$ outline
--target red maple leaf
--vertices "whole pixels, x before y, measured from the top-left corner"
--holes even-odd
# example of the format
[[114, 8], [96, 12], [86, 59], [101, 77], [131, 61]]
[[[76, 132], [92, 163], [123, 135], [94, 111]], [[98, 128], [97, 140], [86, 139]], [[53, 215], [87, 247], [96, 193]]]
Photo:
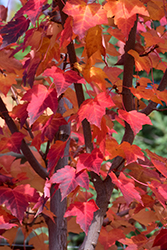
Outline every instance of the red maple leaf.
[[83, 102], [78, 112], [78, 116], [79, 120], [78, 125], [86, 118], [90, 123], [95, 125], [100, 128], [102, 118], [105, 113], [105, 107], [101, 106], [95, 99], [88, 99]]
[[107, 231], [105, 227], [102, 227], [100, 233], [99, 240], [102, 245], [103, 245], [105, 250], [108, 250], [116, 241], [120, 239], [125, 238], [125, 236], [122, 230], [117, 228], [112, 229], [109, 231]]
[[143, 203], [140, 195], [135, 188], [134, 183], [134, 181], [128, 178], [121, 172], [119, 176], [119, 180], [113, 172], [112, 172], [109, 174], [111, 178], [113, 183], [120, 189], [128, 205], [132, 202], [134, 201], [134, 199], [141, 203], [143, 206]]
[[114, 19], [115, 23], [125, 36], [127, 39], [131, 29], [133, 26], [136, 19], [136, 14], [140, 14], [142, 15], [149, 16], [148, 12], [146, 9], [146, 8], [142, 2], [138, 0], [123, 0], [115, 1], [117, 0], [113, 1], [109, 1], [106, 3], [104, 7], [107, 11], [107, 16], [109, 17], [113, 17], [114, 15]]
[[144, 160], [145, 158], [144, 159], [144, 154], [138, 146], [133, 144], [132, 146], [130, 143], [129, 143], [125, 141], [124, 142], [120, 144], [119, 148], [125, 153], [127, 164], [129, 164], [133, 162], [137, 161], [138, 158]]
[[63, 48], [67, 47], [68, 44], [73, 40], [72, 38], [73, 34], [72, 27], [72, 21], [73, 23], [72, 17], [69, 16], [66, 20], [65, 22], [63, 31], [61, 33], [60, 43], [60, 47], [65, 47]]
[[96, 148], [97, 149], [92, 149], [94, 150], [90, 153], [92, 154], [86, 153], [80, 154], [79, 157], [77, 164], [77, 172], [78, 172], [84, 169], [91, 170], [89, 171], [93, 171], [98, 174], [99, 174], [99, 173], [101, 167], [101, 165], [103, 161], [103, 156], [100, 151], [100, 150]]
[[155, 195], [158, 200], [164, 207], [165, 208], [166, 208], [167, 192], [167, 188], [166, 184], [162, 184], [159, 182], [155, 180], [154, 180], [150, 183], [148, 183], [148, 185]]
[[73, 17], [73, 29], [74, 33], [78, 35], [80, 38], [80, 39], [84, 37], [85, 33], [86, 30], [99, 24], [107, 24], [108, 22], [106, 12], [100, 4], [94, 3], [90, 4], [86, 4], [85, 1], [81, 0], [75, 1], [77, 0], [71, 0], [67, 2], [63, 10], [68, 15]]
[[107, 140], [106, 143], [106, 150], [110, 155], [111, 159], [112, 159], [117, 156], [120, 156], [126, 159], [126, 164], [129, 164], [133, 162], [137, 161], [138, 158], [144, 160], [144, 155], [140, 148], [136, 145], [132, 145], [129, 143], [125, 141], [119, 145], [116, 140], [112, 139], [113, 140]]
[[1, 214], [0, 219], [0, 230], [3, 229], [7, 230], [13, 227], [19, 226], [17, 224], [11, 223], [14, 218], [16, 221], [16, 218], [12, 215], [6, 211], [5, 210], [4, 208], [0, 207], [0, 216]]
[[88, 230], [91, 223], [93, 219], [93, 213], [99, 209], [94, 200], [90, 200], [87, 202], [75, 202], [75, 203], [70, 205], [67, 210], [64, 216], [65, 217], [72, 216], [76, 216], [76, 221], [87, 235], [88, 231]]
[[12, 56], [12, 50], [2, 49], [4, 50], [0, 50], [0, 56], [1, 60], [0, 61], [0, 65], [1, 69], [2, 69], [8, 72], [9, 73], [13, 73], [17, 74], [17, 72], [23, 68], [22, 63], [18, 60]]
[[29, 26], [29, 22], [31, 22], [24, 17], [25, 16], [21, 16], [9, 22], [0, 30], [0, 34], [2, 34], [3, 40], [3, 42], [1, 46], [1, 49], [12, 43], [15, 43], [20, 36], [25, 33]]
[[79, 126], [80, 122], [86, 118], [90, 123], [95, 125], [100, 128], [101, 128], [101, 120], [103, 116], [106, 112], [106, 108], [112, 107], [115, 106], [114, 101], [113, 103], [111, 96], [108, 94], [103, 92], [99, 94], [93, 99], [89, 99], [84, 101], [81, 106], [78, 112], [78, 117], [79, 119], [78, 124]]
[[17, 224], [11, 223], [5, 221], [3, 216], [0, 216], [0, 230], [4, 229], [7, 230], [11, 229], [13, 227], [19, 226]]
[[42, 143], [41, 134], [41, 132], [40, 132], [35, 136], [34, 137], [31, 143], [31, 146], [34, 146], [39, 152]]
[[56, 112], [58, 106], [57, 93], [55, 89], [48, 89], [43, 85], [37, 84], [39, 85], [34, 85], [32, 89], [28, 90], [24, 96], [23, 96], [22, 100], [26, 100], [30, 102], [29, 103], [27, 107], [27, 109], [30, 119], [30, 125], [42, 114], [45, 109], [49, 107], [53, 112]]
[[0, 151], [4, 150], [6, 147], [11, 151], [18, 153], [20, 153], [20, 149], [21, 143], [23, 139], [25, 136], [25, 135], [19, 132], [15, 132], [15, 134], [14, 132], [10, 138], [6, 138], [6, 137], [1, 138]]
[[61, 158], [59, 157], [63, 157], [64, 153], [64, 150], [67, 142], [65, 140], [65, 142], [57, 140], [55, 144], [53, 145], [52, 146], [49, 151], [47, 156], [48, 162], [48, 170], [51, 170], [50, 173], [51, 171], [52, 173], [52, 170], [56, 165], [58, 161]]
[[156, 236], [152, 247], [159, 246], [161, 246], [161, 249], [167, 249], [167, 229], [164, 229], [162, 228], [157, 236]]
[[83, 187], [87, 189], [89, 189], [89, 181], [88, 174], [84, 171], [77, 173], [73, 167], [67, 165], [63, 168], [59, 170], [54, 174], [52, 175], [51, 180], [50, 178], [51, 183], [58, 183], [61, 192], [62, 200], [78, 186], [78, 185]]
[[85, 80], [81, 77], [78, 74], [78, 73], [72, 70], [69, 70], [65, 72], [59, 68], [55, 66], [52, 66], [52, 68], [44, 70], [43, 76], [47, 76], [52, 77], [57, 90], [58, 96], [62, 93], [73, 83], [85, 83]]
[[20, 185], [16, 187], [13, 189], [6, 187], [1, 187], [0, 190], [0, 205], [5, 204], [6, 208], [11, 211], [12, 215], [13, 215], [19, 219], [20, 222], [22, 220], [27, 207], [28, 207], [29, 202], [37, 202], [39, 195], [34, 188], [30, 187], [29, 183], [25, 185]]
[[156, 169], [163, 175], [167, 178], [167, 168], [165, 163], [157, 160], [156, 159], [152, 159], [151, 157], [151, 161]]
[[27, 82], [32, 88], [36, 72], [38, 67], [41, 62], [41, 57], [39, 53], [39, 51], [36, 55], [35, 53], [35, 57], [29, 59], [25, 62], [24, 67], [25, 69], [23, 73], [23, 81], [25, 86], [26, 84]]
[[42, 8], [43, 4], [47, 1], [45, 0], [31, 0], [27, 1], [25, 5], [16, 13], [15, 18], [17, 18], [24, 15], [24, 14], [28, 15], [29, 18], [34, 26], [35, 26], [35, 22], [42, 10]]
[[19, 104], [13, 108], [11, 115], [13, 118], [17, 118], [16, 117], [20, 119], [20, 123], [21, 129], [24, 124], [28, 116], [27, 108], [28, 104], [29, 103], [25, 103], [23, 104]]
[[133, 56], [135, 60], [135, 64], [136, 70], [137, 71], [145, 70], [147, 73], [148, 74], [149, 74], [151, 66], [151, 64], [150, 60], [147, 56], [141, 57], [137, 51], [131, 49], [131, 50], [128, 51], [128, 55], [129, 54]]
[[43, 142], [44, 140], [44, 136], [45, 136], [51, 141], [52, 141], [56, 133], [59, 129], [60, 126], [62, 125], [66, 125], [67, 123], [66, 121], [61, 114], [57, 113], [56, 114], [51, 116], [50, 119], [48, 116], [48, 120], [43, 127], [41, 131], [42, 131], [41, 137]]
[[6, 6], [0, 5], [0, 18], [1, 20], [6, 22], [7, 15], [8, 9], [9, 8], [4, 7]]
[[17, 84], [17, 82], [15, 78], [16, 77], [15, 74], [4, 74], [2, 71], [0, 74], [0, 92], [1, 92], [6, 96], [10, 89], [13, 84]]
[[131, 127], [133, 131], [134, 135], [135, 135], [142, 129], [142, 125], [143, 125], [147, 124], [152, 125], [152, 123], [149, 117], [142, 113], [138, 112], [135, 110], [130, 111], [128, 112], [124, 110], [119, 110], [118, 113], [120, 118], [121, 118], [127, 122]]

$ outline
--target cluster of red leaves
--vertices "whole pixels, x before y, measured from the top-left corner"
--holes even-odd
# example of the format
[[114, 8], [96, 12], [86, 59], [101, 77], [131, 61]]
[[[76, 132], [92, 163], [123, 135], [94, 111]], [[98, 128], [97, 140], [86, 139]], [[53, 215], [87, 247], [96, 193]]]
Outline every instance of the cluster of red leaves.
[[[134, 75], [137, 85], [129, 88], [134, 97], [134, 111], [126, 111], [122, 102], [122, 81], [120, 76], [122, 69], [108, 66], [108, 57], [121, 56], [118, 65], [124, 64], [124, 47], [138, 14], [137, 34], [135, 50], [130, 49], [127, 53], [134, 57], [136, 72], [145, 71], [149, 74], [150, 70], [154, 69], [165, 71], [167, 64], [161, 60], [159, 53], [165, 53], [167, 49], [166, 21], [165, 17], [166, 9], [164, 1], [146, 0], [113, 0], [104, 1], [102, 5], [93, 1], [75, 0], [68, 0], [62, 12], [69, 15], [63, 27], [57, 19], [54, 23], [49, 16], [43, 17], [45, 10], [51, 10], [51, 6], [44, 0], [21, 0], [22, 7], [10, 21], [6, 23], [7, 8], [0, 6], [0, 90], [2, 97], [6, 96], [13, 85], [14, 99], [17, 103], [11, 112], [11, 116], [14, 120], [19, 131], [11, 135], [7, 127], [2, 127], [0, 131], [0, 153], [14, 152], [18, 155], [0, 157], [0, 203], [1, 207], [0, 226], [4, 238], [8, 229], [15, 230], [18, 225], [26, 237], [36, 225], [31, 223], [36, 217], [38, 221], [42, 212], [54, 221], [54, 214], [48, 210], [51, 184], [56, 184], [55, 191], [60, 188], [62, 200], [68, 196], [68, 207], [64, 217], [76, 216], [76, 222], [87, 235], [95, 211], [99, 209], [94, 200], [91, 199], [89, 174], [89, 170], [105, 178], [111, 165], [111, 160], [118, 156], [122, 157], [127, 171], [121, 172], [118, 178], [114, 172], [109, 173], [111, 180], [123, 195], [117, 198], [109, 209], [101, 231], [99, 241], [106, 250], [117, 242], [127, 245], [127, 249], [150, 249], [159, 245], [163, 249], [167, 248], [166, 237], [166, 228], [148, 238], [148, 233], [158, 229], [157, 220], [166, 226], [167, 172], [167, 160], [147, 150], [143, 151], [136, 145], [132, 145], [125, 141], [119, 144], [112, 135], [115, 131], [114, 122], [118, 121], [122, 125], [128, 124], [133, 132], [134, 136], [140, 131], [145, 124], [152, 125], [150, 118], [141, 111], [147, 105], [141, 100], [149, 100], [158, 104], [167, 103], [166, 90], [160, 92], [153, 80], [152, 89], [147, 88], [150, 79]], [[28, 162], [23, 163], [23, 156], [20, 150], [23, 138], [30, 146], [35, 148], [34, 155], [43, 168], [47, 168], [49, 178], [45, 181], [32, 170]], [[94, 148], [90, 154], [85, 151], [81, 126], [85, 118], [90, 123]], [[78, 56], [78, 62], [70, 67], [70, 60], [67, 54], [67, 47], [74, 38], [76, 42], [74, 45], [75, 49], [82, 48], [82, 55]], [[79, 108], [72, 83], [82, 84], [88, 97]], [[54, 173], [55, 166], [64, 155], [64, 150], [70, 139], [69, 164]], [[67, 141], [62, 141], [58, 138], [60, 126], [71, 123], [71, 133]], [[134, 221], [140, 223], [145, 230], [138, 235], [127, 237], [130, 232], [136, 230]], [[65, 113], [61, 114], [58, 108], [59, 102], [64, 96], [71, 104], [71, 108], [64, 102]], [[18, 51], [24, 51], [29, 47], [29, 53], [21, 60], [16, 60]], [[151, 29], [153, 20], [158, 20], [160, 25]], [[118, 39], [117, 44], [110, 44], [111, 37]], [[60, 15], [58, 5], [55, 10]], [[40, 221], [41, 225], [46, 226], [44, 222]], [[101, 62], [101, 68], [96, 67]], [[40, 151], [46, 146], [46, 151]], [[19, 86], [20, 78], [23, 83]], [[144, 153], [151, 159], [145, 158]], [[122, 215], [125, 210], [126, 217]], [[135, 108], [136, 101], [139, 105]]]

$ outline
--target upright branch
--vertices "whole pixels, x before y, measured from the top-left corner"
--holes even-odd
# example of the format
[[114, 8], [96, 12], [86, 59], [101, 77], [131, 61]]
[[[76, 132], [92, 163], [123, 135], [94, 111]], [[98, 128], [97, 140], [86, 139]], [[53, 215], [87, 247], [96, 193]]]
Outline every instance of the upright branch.
[[[99, 210], [95, 212], [94, 217], [94, 218], [90, 227], [87, 235], [84, 240], [83, 244], [81, 245], [80, 250], [84, 250], [88, 249], [91, 250], [95, 249], [101, 229], [103, 222], [108, 206], [109, 201], [113, 191], [114, 185], [111, 180], [111, 179], [108, 175], [107, 177], [100, 186], [100, 189], [98, 189], [96, 202], [99, 208]], [[123, 102], [124, 106], [128, 111], [132, 110], [133, 106], [132, 105], [132, 95], [129, 89], [132, 85], [133, 74], [134, 60], [132, 56], [128, 54], [129, 49], [134, 49], [135, 43], [136, 34], [137, 20], [136, 20], [132, 29], [129, 35], [128, 41], [126, 42], [125, 49], [125, 60], [124, 67], [123, 90]], [[122, 171], [124, 161], [122, 157], [116, 157], [113, 161], [112, 165], [109, 171], [116, 169], [120, 174], [121, 169]], [[122, 141], [126, 140], [130, 143], [132, 143], [134, 138], [134, 136], [129, 124], [126, 124], [124, 136]]]
[[[91, 130], [89, 122], [85, 119], [82, 122], [83, 131], [84, 135], [85, 145], [87, 153], [89, 153], [92, 151], [93, 147], [92, 141]], [[67, 49], [71, 66], [72, 68], [74, 64], [75, 63], [77, 62], [76, 52], [75, 51], [74, 45], [72, 40], [67, 47]], [[76, 93], [78, 104], [79, 108], [84, 101], [85, 100], [84, 95], [83, 89], [81, 84], [78, 84], [74, 83], [74, 86]], [[63, 28], [65, 23], [65, 22], [68, 16], [62, 11], [62, 10], [64, 6], [65, 1], [58, 0], [57, 2], [58, 4], [61, 16], [62, 22]]]
[[[129, 54], [128, 53], [129, 50], [132, 49], [134, 50], [135, 46], [136, 35], [137, 23], [137, 19], [138, 17], [136, 15], [136, 20], [133, 27], [130, 32], [129, 36], [128, 41], [125, 46], [124, 51], [125, 49], [124, 62], [123, 81], [123, 87], [122, 94], [123, 98], [122, 99], [123, 105], [126, 110], [126, 111], [130, 111], [134, 109], [133, 104], [133, 98], [132, 94], [130, 90], [130, 87], [132, 87], [133, 76], [134, 62], [134, 58]], [[134, 139], [134, 135], [132, 130], [130, 126], [126, 121], [125, 123], [125, 132], [122, 141], [126, 141], [132, 144]]]

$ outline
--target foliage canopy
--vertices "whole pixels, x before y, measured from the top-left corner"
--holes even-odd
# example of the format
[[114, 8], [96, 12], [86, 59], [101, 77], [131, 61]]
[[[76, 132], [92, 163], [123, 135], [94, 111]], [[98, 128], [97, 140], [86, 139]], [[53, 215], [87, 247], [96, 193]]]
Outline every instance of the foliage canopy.
[[[1, 168], [0, 181], [0, 220], [1, 238], [6, 239], [11, 247], [18, 229], [22, 230], [25, 241], [30, 236], [29, 244], [33, 244], [35, 249], [47, 249], [49, 239], [49, 250], [65, 249], [67, 232], [77, 233], [84, 232], [85, 237], [80, 249], [117, 249], [118, 245], [122, 249], [167, 249], [166, 209], [167, 191], [167, 159], [154, 152], [144, 149], [133, 143], [145, 124], [151, 129], [154, 122], [149, 116], [153, 111], [160, 112], [158, 108], [167, 105], [167, 64], [166, 60], [167, 42], [167, 3], [163, 0], [113, 0], [101, 1], [71, 0], [67, 1], [57, 0], [20, 0], [22, 6], [10, 21], [6, 22], [7, 8], [0, 4], [0, 114], [5, 123], [0, 128], [0, 164]], [[113, 137], [117, 131], [118, 123], [125, 130], [120, 143]], [[5, 104], [6, 96], [14, 99], [10, 113]], [[157, 72], [162, 76], [157, 83], [154, 77]], [[112, 194], [117, 191], [116, 199]]]

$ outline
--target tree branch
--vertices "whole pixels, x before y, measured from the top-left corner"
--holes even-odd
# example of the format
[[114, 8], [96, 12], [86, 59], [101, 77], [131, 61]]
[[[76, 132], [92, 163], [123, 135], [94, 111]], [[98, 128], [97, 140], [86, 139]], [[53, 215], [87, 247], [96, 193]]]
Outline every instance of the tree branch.
[[[85, 143], [85, 145], [87, 153], [91, 153], [91, 152], [93, 149], [92, 138], [91, 134], [91, 130], [89, 122], [85, 119], [82, 122], [83, 131]], [[75, 83], [74, 82], [74, 86], [77, 98], [79, 108], [84, 101], [85, 100], [84, 95], [83, 89], [81, 84]], [[74, 63], [78, 62], [77, 61], [76, 53], [75, 50], [74, 45], [72, 40], [67, 47], [67, 49], [71, 66], [73, 67]], [[62, 22], [63, 28], [65, 23], [65, 22], [68, 16], [62, 11], [62, 10], [64, 6], [65, 1], [58, 0], [57, 2], [59, 7]]]
[[[88, 233], [84, 240], [84, 241], [79, 250], [94, 250], [96, 246], [98, 239], [105, 214], [107, 210], [109, 201], [112, 194], [113, 189], [115, 185], [112, 183], [111, 179], [108, 175], [104, 181], [100, 184], [100, 187], [97, 193], [97, 198], [96, 202], [99, 207], [99, 210], [95, 212], [94, 217], [94, 218], [91, 225], [90, 226]], [[134, 49], [136, 35], [137, 19], [129, 35], [128, 41], [126, 42], [125, 49], [125, 61], [124, 65], [123, 88], [123, 103], [126, 110], [129, 111], [133, 109], [133, 104], [132, 95], [129, 89], [132, 85], [133, 74], [134, 60], [132, 56], [127, 53], [130, 49]], [[110, 171], [114, 169], [115, 169], [116, 175], [118, 176], [124, 165], [124, 159], [121, 157], [116, 157], [114, 160], [110, 169]], [[126, 141], [132, 144], [134, 139], [134, 135], [129, 125], [129, 124], [126, 123], [124, 136], [123, 137], [122, 141]]]
[[[36, 159], [27, 145], [24, 139], [22, 140], [21, 149], [25, 157], [31, 166], [34, 170], [41, 178], [46, 179], [47, 176], [48, 178], [48, 173], [46, 169], [42, 167]], [[8, 127], [12, 134], [16, 132], [19, 132], [16, 126], [16, 125], [12, 119], [9, 115], [8, 111], [1, 97], [0, 98], [0, 113], [1, 115], [4, 119]]]

